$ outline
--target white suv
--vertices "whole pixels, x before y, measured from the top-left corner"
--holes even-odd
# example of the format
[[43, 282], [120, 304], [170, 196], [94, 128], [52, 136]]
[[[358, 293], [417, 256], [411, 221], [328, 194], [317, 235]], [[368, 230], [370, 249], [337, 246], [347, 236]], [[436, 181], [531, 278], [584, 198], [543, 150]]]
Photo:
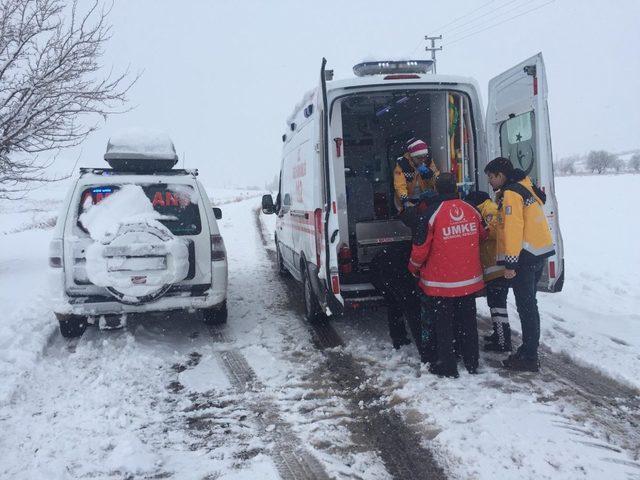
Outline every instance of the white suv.
[[173, 144], [167, 138], [164, 144], [164, 154], [149, 148], [148, 143], [137, 149], [129, 134], [121, 144], [111, 138], [105, 158], [113, 168], [82, 168], [62, 207], [50, 246], [50, 268], [55, 301], [54, 309], [63, 337], [81, 336], [88, 324], [102, 318], [126, 318], [127, 313], [164, 311], [181, 309], [202, 311], [205, 324], [225, 323], [227, 316], [227, 265], [226, 250], [216, 222], [222, 216], [219, 208], [213, 208], [195, 170], [172, 169], [177, 160]]

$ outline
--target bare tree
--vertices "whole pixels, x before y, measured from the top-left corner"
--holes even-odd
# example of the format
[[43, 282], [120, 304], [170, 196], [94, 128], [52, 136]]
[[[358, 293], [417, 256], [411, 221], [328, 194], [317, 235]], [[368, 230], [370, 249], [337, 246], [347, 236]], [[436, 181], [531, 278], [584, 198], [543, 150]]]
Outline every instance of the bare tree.
[[636, 153], [631, 158], [628, 163], [629, 168], [634, 171], [636, 172], [640, 172], [640, 154]]
[[579, 155], [572, 155], [572, 156], [561, 158], [557, 163], [557, 167], [560, 173], [564, 175], [571, 175], [575, 174], [575, 166], [577, 162], [581, 159]]
[[599, 174], [605, 173], [607, 169], [612, 168], [616, 168], [618, 160], [616, 156], [606, 151], [590, 151], [587, 157], [587, 168], [593, 172], [597, 172]]
[[41, 160], [41, 153], [78, 145], [97, 127], [96, 120], [122, 109], [126, 99], [126, 94], [138, 77], [132, 77], [127, 70], [123, 74], [101, 73], [100, 61], [105, 44], [110, 38], [110, 25], [106, 22], [111, 7], [104, 7], [99, 0], [94, 0], [81, 11], [77, 0], [70, 4], [63, 0], [0, 0], [0, 199], [24, 190], [29, 182], [50, 180], [44, 171], [53, 159]]

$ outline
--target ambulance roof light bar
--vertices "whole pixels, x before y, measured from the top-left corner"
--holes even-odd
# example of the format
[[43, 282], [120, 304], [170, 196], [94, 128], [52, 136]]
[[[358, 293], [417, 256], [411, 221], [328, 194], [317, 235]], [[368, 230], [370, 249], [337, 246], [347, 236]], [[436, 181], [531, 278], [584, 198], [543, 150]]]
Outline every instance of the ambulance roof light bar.
[[371, 75], [406, 74], [425, 74], [433, 71], [435, 62], [432, 60], [406, 60], [404, 61], [387, 61], [363, 62], [358, 64], [353, 67], [354, 74], [359, 77]]

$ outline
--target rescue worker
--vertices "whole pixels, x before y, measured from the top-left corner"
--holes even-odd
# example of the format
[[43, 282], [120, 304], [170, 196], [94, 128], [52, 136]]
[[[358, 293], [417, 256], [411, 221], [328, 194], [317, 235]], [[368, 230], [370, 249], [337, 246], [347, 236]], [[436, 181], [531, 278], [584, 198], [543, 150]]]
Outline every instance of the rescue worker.
[[432, 200], [418, 222], [414, 237], [411, 255], [408, 267], [411, 273], [419, 277], [421, 290], [427, 298], [422, 298], [433, 318], [437, 358], [430, 366], [429, 371], [440, 376], [458, 377], [457, 363], [454, 345], [456, 325], [460, 328], [459, 346], [465, 366], [470, 373], [476, 373], [479, 359], [475, 293], [484, 288], [479, 247], [480, 241], [488, 237], [480, 215], [475, 208], [457, 197], [455, 177], [449, 173], [443, 173], [436, 180], [437, 197]]
[[[394, 245], [386, 245], [374, 258], [371, 263], [371, 281], [384, 297], [387, 305], [387, 316], [389, 331], [393, 346], [397, 350], [410, 343], [404, 321], [408, 324], [422, 363], [429, 363], [435, 361], [435, 345], [433, 341], [434, 337], [431, 333], [430, 324], [425, 324], [423, 319], [427, 318], [427, 314], [422, 312], [423, 308], [418, 282], [406, 267], [411, 251], [411, 243]], [[427, 208], [426, 200], [422, 200], [415, 208], [409, 208], [404, 211], [400, 218], [411, 231], [415, 232], [418, 213]]]
[[410, 343], [405, 326], [405, 320], [407, 322], [418, 351], [422, 359], [422, 334], [420, 313], [421, 307], [418, 295], [418, 287], [416, 279], [406, 270], [406, 262], [409, 257], [411, 248], [411, 244], [401, 244], [399, 245], [387, 245], [375, 256], [371, 263], [371, 276], [372, 282], [385, 298], [389, 331], [393, 346], [397, 350]]
[[430, 156], [427, 143], [418, 139], [412, 138], [406, 144], [406, 150], [405, 154], [397, 159], [394, 171], [394, 186], [395, 196], [394, 200], [396, 208], [399, 214], [406, 208], [415, 206], [422, 199], [423, 199], [435, 190], [435, 179], [439, 174], [438, 170]]
[[484, 170], [492, 187], [497, 193], [499, 211], [497, 235], [497, 263], [505, 267], [504, 278], [511, 281], [522, 329], [522, 345], [502, 363], [504, 367], [513, 370], [538, 372], [539, 368], [538, 352], [540, 333], [540, 318], [536, 298], [537, 284], [541, 276], [545, 259], [555, 253], [551, 233], [543, 209], [546, 196], [531, 180], [524, 171], [514, 168], [510, 160], [503, 157], [498, 157], [488, 163]]
[[493, 333], [485, 338], [487, 342], [484, 347], [485, 351], [507, 352], [512, 350], [511, 333], [507, 308], [507, 299], [509, 288], [509, 283], [504, 277], [504, 266], [496, 265], [496, 239], [498, 223], [498, 207], [485, 191], [473, 191], [466, 196], [465, 201], [475, 206], [482, 216], [488, 230], [488, 238], [480, 244], [480, 256], [483, 269], [483, 277], [486, 287], [487, 302], [491, 316]]

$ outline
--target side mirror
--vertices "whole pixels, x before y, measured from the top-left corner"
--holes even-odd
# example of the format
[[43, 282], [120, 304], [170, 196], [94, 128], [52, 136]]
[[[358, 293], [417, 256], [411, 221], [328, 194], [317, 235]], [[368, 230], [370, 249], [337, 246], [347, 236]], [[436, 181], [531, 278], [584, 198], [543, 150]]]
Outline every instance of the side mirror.
[[219, 220], [220, 219], [222, 219], [222, 212], [220, 208], [214, 207], [212, 208], [215, 218]]
[[267, 194], [262, 196], [262, 212], [265, 214], [271, 214], [275, 213], [275, 207], [274, 205], [272, 196], [269, 194]]

